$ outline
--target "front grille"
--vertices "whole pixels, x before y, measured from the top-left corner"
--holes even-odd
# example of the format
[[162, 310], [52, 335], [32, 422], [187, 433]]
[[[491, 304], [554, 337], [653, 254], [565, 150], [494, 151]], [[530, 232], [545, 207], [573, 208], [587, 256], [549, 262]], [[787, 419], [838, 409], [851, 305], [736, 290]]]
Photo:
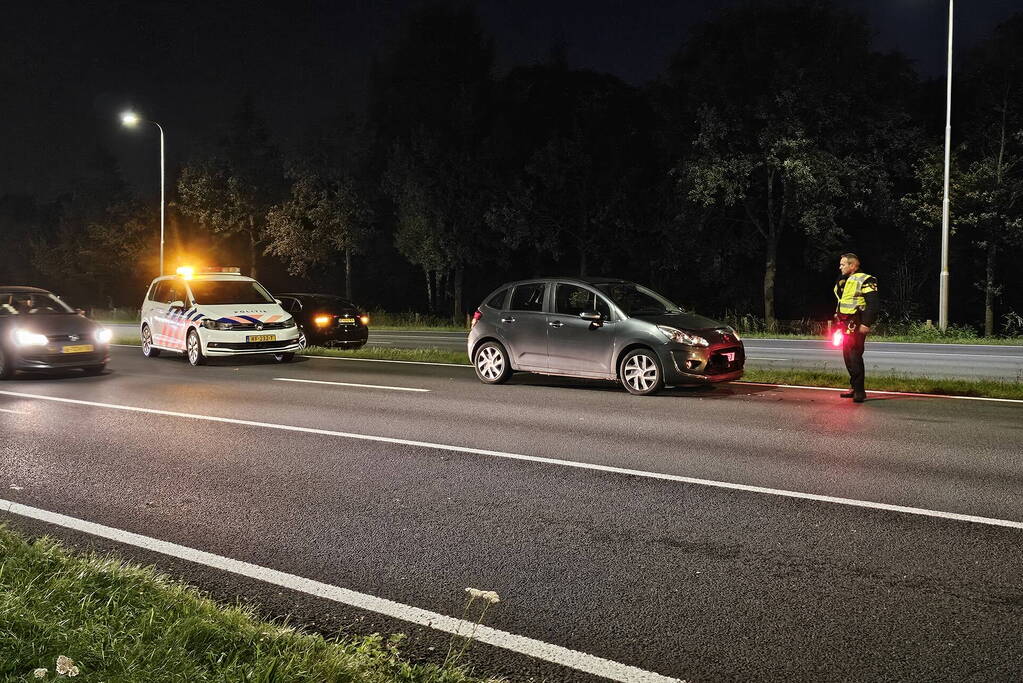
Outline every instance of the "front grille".
[[[61, 334], [63, 335], [47, 335], [47, 338], [50, 342], [95, 343], [87, 334], [73, 335]], [[75, 339], [70, 338], [75, 336]]]
[[[262, 324], [262, 330], [272, 330], [287, 329], [293, 326], [291, 323], [278, 323], [266, 323]], [[230, 329], [232, 331], [258, 331], [256, 324], [240, 324], [234, 323]]]
[[297, 340], [279, 340], [268, 342], [243, 342], [239, 343], [231, 342], [211, 342], [207, 344], [207, 348], [214, 349], [241, 350], [257, 350], [280, 349], [286, 348], [295, 344]]
[[[744, 355], [742, 347], [730, 347], [715, 350], [710, 357], [705, 368], [705, 373], [709, 375], [717, 375], [737, 371], [742, 369], [744, 365]], [[727, 353], [735, 353], [734, 360], [728, 361]]]

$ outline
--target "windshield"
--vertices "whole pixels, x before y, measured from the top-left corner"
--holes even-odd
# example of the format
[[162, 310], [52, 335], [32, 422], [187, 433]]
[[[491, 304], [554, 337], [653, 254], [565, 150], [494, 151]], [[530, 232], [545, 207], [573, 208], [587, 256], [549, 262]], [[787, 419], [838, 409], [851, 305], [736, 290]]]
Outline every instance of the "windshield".
[[76, 312], [54, 295], [42, 292], [0, 292], [0, 315], [37, 315], [72, 314]]
[[677, 314], [684, 312], [679, 306], [649, 289], [633, 283], [605, 283], [595, 285], [597, 289], [606, 294], [627, 316], [644, 315]]
[[271, 304], [276, 302], [257, 282], [246, 280], [193, 280], [189, 284], [195, 304], [216, 305], [249, 304]]

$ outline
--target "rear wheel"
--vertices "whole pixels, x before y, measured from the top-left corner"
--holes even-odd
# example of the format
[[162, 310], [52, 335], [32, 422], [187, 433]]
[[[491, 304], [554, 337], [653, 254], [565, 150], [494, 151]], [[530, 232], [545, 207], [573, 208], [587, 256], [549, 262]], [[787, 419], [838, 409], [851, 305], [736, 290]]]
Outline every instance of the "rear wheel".
[[13, 378], [15, 374], [14, 361], [13, 357], [0, 346], [0, 380], [9, 379]]
[[505, 349], [500, 343], [493, 341], [488, 341], [477, 348], [474, 355], [473, 363], [478, 379], [487, 384], [502, 384], [510, 378], [512, 371], [508, 355]]
[[148, 358], [154, 358], [160, 355], [160, 350], [153, 346], [152, 334], [148, 325], [143, 325], [141, 333], [142, 349], [143, 355]]
[[207, 360], [202, 350], [201, 341], [197, 332], [193, 329], [188, 332], [186, 346], [186, 355], [189, 363], [193, 366], [205, 365]]
[[621, 363], [619, 375], [622, 384], [626, 390], [635, 395], [649, 395], [659, 392], [664, 386], [663, 374], [660, 363], [656, 356], [652, 351], [645, 349], [636, 349], [625, 356]]

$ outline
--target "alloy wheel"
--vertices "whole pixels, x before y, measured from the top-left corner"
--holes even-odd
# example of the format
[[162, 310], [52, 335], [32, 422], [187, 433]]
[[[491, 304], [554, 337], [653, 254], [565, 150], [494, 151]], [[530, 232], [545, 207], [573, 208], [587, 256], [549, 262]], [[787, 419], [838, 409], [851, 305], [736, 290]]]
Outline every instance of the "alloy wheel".
[[483, 378], [489, 381], [495, 381], [501, 376], [505, 368], [505, 360], [504, 355], [501, 350], [494, 346], [487, 346], [477, 354], [476, 363], [478, 371]]
[[630, 357], [626, 362], [623, 368], [623, 376], [625, 381], [631, 389], [638, 393], [643, 393], [648, 391], [656, 385], [658, 381], [659, 370], [653, 359], [644, 354], [637, 354]]

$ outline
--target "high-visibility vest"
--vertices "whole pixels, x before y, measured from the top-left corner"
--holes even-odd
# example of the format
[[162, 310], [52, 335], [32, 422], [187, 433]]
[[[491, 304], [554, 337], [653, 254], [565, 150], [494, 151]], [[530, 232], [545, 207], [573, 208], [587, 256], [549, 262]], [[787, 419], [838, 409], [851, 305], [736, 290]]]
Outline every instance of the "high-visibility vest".
[[839, 291], [839, 287], [837, 283], [834, 290], [838, 303], [838, 312], [845, 315], [852, 315], [866, 309], [866, 300], [864, 294], [876, 291], [876, 285], [872, 283], [868, 285], [867, 281], [873, 277], [860, 271], [847, 277], [843, 290]]

